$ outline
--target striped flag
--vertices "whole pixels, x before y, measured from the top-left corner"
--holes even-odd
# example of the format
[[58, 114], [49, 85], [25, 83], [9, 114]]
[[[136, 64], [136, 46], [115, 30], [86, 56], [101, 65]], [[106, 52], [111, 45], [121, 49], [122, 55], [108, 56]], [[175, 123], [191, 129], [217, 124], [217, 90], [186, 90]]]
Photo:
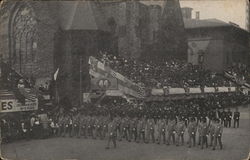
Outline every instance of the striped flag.
[[37, 97], [33, 90], [29, 88], [19, 88], [20, 93], [25, 97], [25, 99], [31, 100], [32, 101], [36, 101]]

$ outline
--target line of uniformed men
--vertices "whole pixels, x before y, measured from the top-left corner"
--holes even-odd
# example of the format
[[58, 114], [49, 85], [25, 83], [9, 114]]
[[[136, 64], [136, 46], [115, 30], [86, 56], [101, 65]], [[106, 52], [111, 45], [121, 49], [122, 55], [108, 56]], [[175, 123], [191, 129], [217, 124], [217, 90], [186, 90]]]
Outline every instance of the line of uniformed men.
[[73, 116], [68, 115], [60, 116], [58, 120], [58, 136], [68, 136], [72, 137], [74, 136], [80, 138], [80, 137], [91, 138], [95, 139], [99, 138], [101, 139], [108, 138], [113, 141], [113, 142], [116, 147], [116, 140], [122, 141], [124, 139], [129, 142], [133, 141], [138, 143], [142, 142], [146, 143], [153, 142], [151, 143], [165, 144], [169, 145], [171, 143], [177, 146], [184, 145], [184, 135], [187, 134], [188, 140], [187, 142], [189, 147], [196, 145], [196, 140], [198, 137], [198, 145], [201, 145], [201, 149], [205, 146], [208, 147], [208, 140], [210, 137], [210, 145], [215, 149], [218, 141], [221, 149], [222, 149], [222, 143], [221, 139], [222, 135], [223, 127], [219, 119], [215, 118], [212, 121], [204, 117], [200, 119], [200, 120], [194, 117], [186, 118], [180, 116], [178, 117], [172, 116], [168, 118], [166, 117], [159, 117], [156, 119], [152, 117], [141, 116], [141, 117], [118, 116], [116, 115], [111, 118], [107, 115], [85, 115], [79, 113]]

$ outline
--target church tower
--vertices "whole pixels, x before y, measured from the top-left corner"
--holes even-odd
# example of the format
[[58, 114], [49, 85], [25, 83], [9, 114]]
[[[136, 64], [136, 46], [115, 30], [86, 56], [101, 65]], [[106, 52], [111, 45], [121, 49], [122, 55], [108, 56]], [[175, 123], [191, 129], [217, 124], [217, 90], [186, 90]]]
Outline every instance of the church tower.
[[160, 27], [158, 37], [158, 45], [157, 45], [160, 56], [168, 58], [173, 57], [173, 58], [184, 59], [186, 58], [187, 44], [182, 13], [180, 6], [179, 0], [167, 0], [164, 2], [163, 11], [160, 20]]

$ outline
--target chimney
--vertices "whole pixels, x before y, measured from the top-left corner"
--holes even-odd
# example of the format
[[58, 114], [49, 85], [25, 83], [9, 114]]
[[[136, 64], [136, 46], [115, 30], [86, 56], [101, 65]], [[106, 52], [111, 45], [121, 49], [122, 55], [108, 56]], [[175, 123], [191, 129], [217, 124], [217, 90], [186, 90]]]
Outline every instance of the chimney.
[[195, 15], [195, 19], [199, 20], [200, 18], [200, 12], [198, 11], [194, 12], [197, 13]]

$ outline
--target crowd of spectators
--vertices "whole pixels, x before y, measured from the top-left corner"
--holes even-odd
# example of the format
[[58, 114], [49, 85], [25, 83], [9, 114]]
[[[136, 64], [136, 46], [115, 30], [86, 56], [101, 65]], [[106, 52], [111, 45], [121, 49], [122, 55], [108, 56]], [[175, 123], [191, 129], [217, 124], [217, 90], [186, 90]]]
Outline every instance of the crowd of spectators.
[[149, 88], [154, 88], [159, 87], [157, 88], [166, 87], [178, 88], [193, 87], [223, 87], [221, 86], [229, 87], [233, 85], [230, 81], [225, 80], [222, 76], [208, 70], [203, 69], [202, 67], [193, 65], [181, 60], [176, 59], [166, 60], [160, 60], [156, 62], [149, 60], [137, 60], [130, 58], [125, 58], [120, 56], [116, 56], [106, 53], [100, 52], [97, 58], [106, 65], [110, 66], [111, 68], [120, 73], [131, 80], [136, 83], [141, 84]]
[[248, 66], [244, 64], [238, 63], [238, 64], [236, 63], [234, 64], [227, 69], [226, 72], [233, 76], [235, 79], [235, 81], [238, 81], [242, 83], [250, 83], [250, 70], [249, 66]]

